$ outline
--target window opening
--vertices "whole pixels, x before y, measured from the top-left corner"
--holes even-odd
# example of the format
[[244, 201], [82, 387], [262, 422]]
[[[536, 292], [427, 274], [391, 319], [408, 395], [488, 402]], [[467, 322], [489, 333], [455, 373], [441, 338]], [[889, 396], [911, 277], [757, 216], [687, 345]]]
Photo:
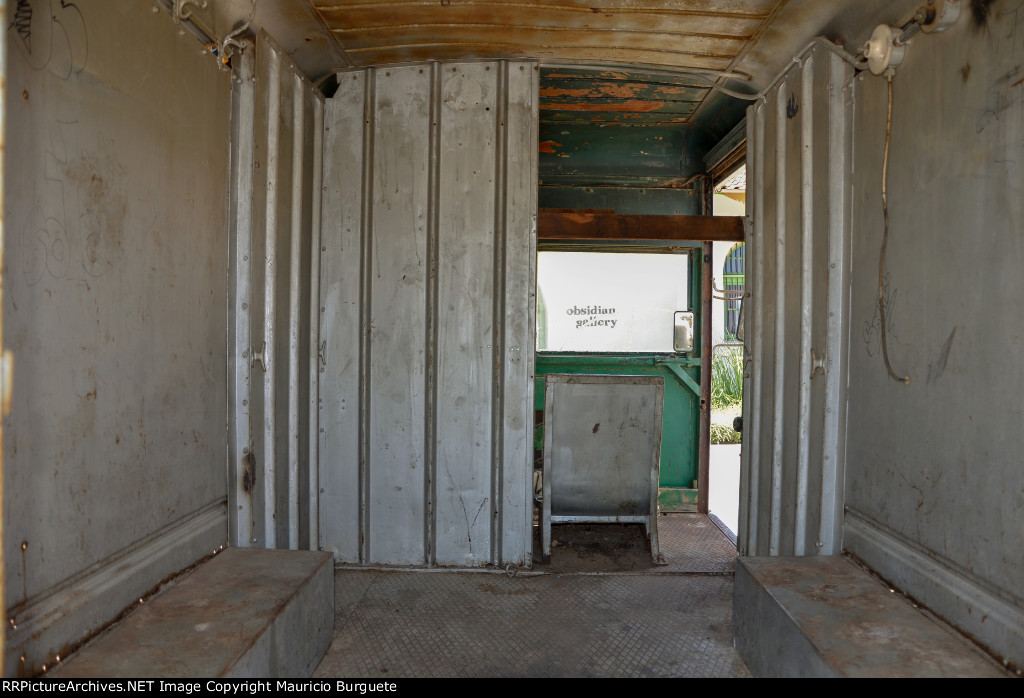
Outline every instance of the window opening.
[[673, 353], [675, 312], [690, 309], [689, 254], [677, 253], [552, 251], [540, 251], [538, 258], [537, 350], [542, 352], [615, 353]]

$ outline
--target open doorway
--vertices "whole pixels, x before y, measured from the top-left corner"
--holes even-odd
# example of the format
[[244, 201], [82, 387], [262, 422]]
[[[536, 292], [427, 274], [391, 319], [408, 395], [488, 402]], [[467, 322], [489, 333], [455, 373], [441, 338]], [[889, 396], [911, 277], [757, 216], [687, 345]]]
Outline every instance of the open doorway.
[[[711, 441], [709, 463], [709, 513], [735, 538], [738, 528], [740, 461], [740, 434], [736, 427], [741, 427], [743, 378], [742, 307], [745, 294], [745, 243], [715, 242], [713, 246], [712, 357], [712, 384]], [[713, 215], [744, 216], [746, 206], [746, 166], [742, 165], [724, 177], [713, 189]]]

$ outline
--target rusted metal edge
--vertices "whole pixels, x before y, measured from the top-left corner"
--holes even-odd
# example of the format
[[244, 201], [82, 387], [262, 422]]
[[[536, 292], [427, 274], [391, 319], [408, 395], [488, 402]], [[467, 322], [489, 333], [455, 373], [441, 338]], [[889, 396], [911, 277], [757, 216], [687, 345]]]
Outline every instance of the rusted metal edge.
[[565, 212], [541, 210], [538, 215], [538, 240], [630, 240], [719, 241], [742, 242], [744, 238], [743, 218], [739, 216], [655, 215]]

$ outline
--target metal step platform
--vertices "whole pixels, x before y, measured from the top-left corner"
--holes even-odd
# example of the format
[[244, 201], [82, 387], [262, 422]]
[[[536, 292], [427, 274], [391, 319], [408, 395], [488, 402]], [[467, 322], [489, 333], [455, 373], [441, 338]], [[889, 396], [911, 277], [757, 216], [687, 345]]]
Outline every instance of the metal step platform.
[[163, 587], [119, 622], [105, 630], [66, 661], [46, 673], [47, 678], [165, 678], [188, 677], [245, 678], [308, 678], [320, 662], [332, 638], [334, 627], [334, 567], [331, 553], [228, 548]]
[[734, 603], [734, 627], [737, 649], [752, 673], [759, 677], [990, 677], [1010, 676], [1003, 667], [950, 627], [904, 597], [843, 556], [802, 557], [739, 557], [736, 565]]

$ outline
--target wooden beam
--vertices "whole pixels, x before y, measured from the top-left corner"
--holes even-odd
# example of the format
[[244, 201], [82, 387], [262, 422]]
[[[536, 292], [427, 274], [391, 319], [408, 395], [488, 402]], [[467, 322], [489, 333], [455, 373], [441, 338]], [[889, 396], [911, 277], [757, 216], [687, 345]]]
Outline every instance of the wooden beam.
[[743, 216], [657, 215], [641, 215], [540, 209], [538, 219], [538, 239], [543, 240], [688, 241], [719, 241], [742, 242], [744, 238]]

